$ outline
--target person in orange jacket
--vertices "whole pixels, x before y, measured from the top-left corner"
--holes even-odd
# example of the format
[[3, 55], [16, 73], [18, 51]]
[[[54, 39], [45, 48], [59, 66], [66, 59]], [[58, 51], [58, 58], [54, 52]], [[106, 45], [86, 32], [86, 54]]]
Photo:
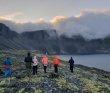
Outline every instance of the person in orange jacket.
[[44, 68], [44, 73], [47, 74], [46, 70], [47, 68], [48, 62], [48, 58], [46, 56], [45, 54], [42, 60], [42, 61]]
[[57, 56], [54, 56], [53, 64], [55, 69], [55, 73], [58, 73], [58, 68], [59, 62], [57, 58]]

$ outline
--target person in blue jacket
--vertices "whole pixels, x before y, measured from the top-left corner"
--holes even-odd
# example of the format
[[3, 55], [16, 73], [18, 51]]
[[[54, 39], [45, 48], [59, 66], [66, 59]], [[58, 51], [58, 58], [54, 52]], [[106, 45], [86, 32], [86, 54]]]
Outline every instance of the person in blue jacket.
[[73, 74], [74, 61], [72, 57], [71, 58], [69, 61], [70, 65], [70, 69]]
[[7, 72], [8, 73], [10, 77], [11, 75], [11, 67], [10, 67], [12, 63], [12, 61], [11, 61], [9, 56], [6, 58], [8, 59], [4, 61], [5, 68], [5, 72], [4, 76], [7, 76]]

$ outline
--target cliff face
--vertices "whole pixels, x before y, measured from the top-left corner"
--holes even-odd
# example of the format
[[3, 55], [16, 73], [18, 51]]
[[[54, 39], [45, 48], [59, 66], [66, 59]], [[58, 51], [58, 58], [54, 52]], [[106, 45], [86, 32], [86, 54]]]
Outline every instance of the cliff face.
[[20, 34], [14, 31], [11, 31], [8, 27], [1, 23], [0, 24], [0, 49], [16, 49], [33, 50], [38, 50], [43, 52], [43, 53], [56, 54], [65, 54], [82, 53], [110, 53], [110, 37], [109, 37], [102, 39], [86, 40], [81, 36], [74, 36], [70, 38], [65, 36], [65, 35], [58, 36], [56, 30], [46, 30], [32, 31], [24, 32]]
[[16, 33], [18, 32], [12, 31], [8, 28], [8, 27], [3, 24], [0, 24], [0, 49], [19, 49], [34, 50], [39, 50], [45, 53], [47, 53], [45, 52], [53, 54], [58, 53], [60, 53], [59, 40], [58, 36], [55, 30], [45, 31], [46, 30], [32, 31], [28, 32], [24, 32], [20, 34]]

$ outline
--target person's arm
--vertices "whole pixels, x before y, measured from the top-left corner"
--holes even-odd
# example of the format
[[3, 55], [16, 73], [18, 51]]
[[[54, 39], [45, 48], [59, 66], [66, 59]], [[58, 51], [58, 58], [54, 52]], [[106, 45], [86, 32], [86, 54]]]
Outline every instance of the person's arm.
[[12, 65], [12, 61], [10, 61], [10, 65]]
[[31, 63], [33, 63], [32, 56], [31, 58]]
[[59, 66], [59, 60], [57, 58], [58, 64]]
[[74, 61], [73, 59], [73, 63], [74, 65]]
[[43, 64], [43, 60], [42, 58], [42, 62]]
[[53, 61], [53, 66], [55, 63], [53, 59]]
[[24, 62], [26, 62], [26, 58], [25, 56]]
[[70, 63], [70, 59], [69, 62], [67, 63]]

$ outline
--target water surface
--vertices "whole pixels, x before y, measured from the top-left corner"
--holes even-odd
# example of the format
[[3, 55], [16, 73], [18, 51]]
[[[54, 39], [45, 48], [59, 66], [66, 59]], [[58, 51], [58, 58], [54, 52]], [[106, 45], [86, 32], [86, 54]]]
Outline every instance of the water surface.
[[58, 58], [63, 60], [67, 61], [71, 58], [69, 57], [73, 57], [73, 58], [75, 62], [75, 64], [81, 64], [86, 66], [93, 67], [101, 69], [108, 71], [110, 71], [110, 54], [93, 54], [89, 55], [56, 55]]

